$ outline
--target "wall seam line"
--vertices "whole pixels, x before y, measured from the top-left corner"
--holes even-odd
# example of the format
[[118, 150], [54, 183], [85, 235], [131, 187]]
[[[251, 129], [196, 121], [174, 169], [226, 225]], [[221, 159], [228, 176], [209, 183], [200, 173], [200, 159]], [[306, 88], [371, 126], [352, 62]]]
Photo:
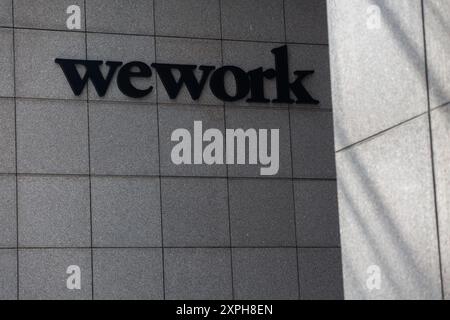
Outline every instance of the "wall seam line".
[[[293, 206], [293, 213], [295, 244], [296, 263], [297, 285], [297, 290], [298, 300], [302, 299], [301, 298], [301, 294], [300, 271], [299, 256], [298, 239], [297, 220], [295, 194], [294, 171], [293, 149], [292, 140], [292, 129], [291, 112], [291, 108], [288, 104], [288, 108], [289, 134], [290, 153], [291, 173], [291, 186]], [[284, 36], [285, 44], [287, 44], [287, 34], [286, 17], [285, 0], [282, 1], [283, 11], [283, 20]]]
[[[233, 256], [232, 233], [231, 219], [230, 196], [230, 189], [229, 185], [230, 181], [229, 172], [229, 168], [228, 164], [225, 165], [226, 171], [226, 175], [227, 197], [228, 219], [229, 229], [229, 243], [230, 257], [231, 271], [230, 269], [231, 275], [231, 288], [232, 300], [235, 300], [234, 274]], [[219, 11], [220, 33], [220, 38], [221, 58], [222, 66], [224, 65], [223, 36], [222, 13], [222, 0], [218, 0], [219, 6]], [[226, 108], [226, 104], [227, 103], [223, 102], [224, 129], [225, 131], [227, 127], [226, 114], [227, 116]], [[226, 148], [226, 141], [225, 146]]]
[[16, 225], [16, 275], [16, 297], [18, 301], [20, 298], [20, 285], [19, 254], [19, 221], [18, 198], [18, 163], [17, 124], [17, 112], [16, 89], [16, 59], [15, 46], [16, 48], [15, 39], [16, 36], [15, 31], [14, 2], [14, 0], [11, 0], [12, 27], [13, 42], [12, 46], [13, 56], [13, 73], [14, 81], [13, 79], [14, 109], [14, 129], [15, 151], [15, 203]]
[[[91, 156], [90, 133], [90, 115], [89, 92], [89, 87], [87, 84], [86, 89], [86, 99], [87, 121], [87, 131], [88, 153], [88, 172], [89, 194], [89, 200], [90, 222], [90, 244], [91, 266], [91, 300], [94, 300], [94, 264], [93, 241], [93, 224], [92, 201], [92, 185], [91, 162]], [[83, 0], [84, 10], [84, 27], [85, 49], [85, 56], [88, 60], [88, 52], [87, 29], [87, 0]]]
[[439, 266], [440, 276], [441, 296], [444, 300], [445, 296], [442, 262], [441, 254], [440, 233], [439, 222], [438, 205], [437, 198], [435, 164], [434, 158], [433, 135], [431, 116], [430, 88], [429, 79], [428, 57], [427, 52], [426, 26], [425, 21], [425, 11], [424, 0], [421, 0], [422, 22], [423, 34], [424, 56], [425, 78], [426, 87], [427, 93], [427, 99], [429, 136], [430, 148], [431, 162], [431, 166], [433, 189], [433, 196], [435, 211], [435, 219], [436, 227], [437, 243]]
[[[161, 245], [162, 265], [162, 278], [163, 300], [166, 300], [166, 294], [165, 271], [165, 256], [164, 237], [163, 214], [162, 180], [163, 176], [161, 174], [161, 154], [160, 129], [159, 106], [160, 106], [158, 94], [158, 80], [155, 76], [155, 86], [154, 88], [155, 92], [156, 110], [158, 141], [158, 170], [159, 190], [160, 212]], [[152, 0], [153, 22], [153, 35], [154, 55], [154, 59], [157, 63], [157, 53], [156, 30], [156, 7], [155, 0]]]
[[394, 129], [413, 121], [419, 118], [428, 114], [428, 111], [425, 111], [421, 113], [406, 120], [400, 122], [388, 128], [382, 130], [376, 133], [366, 137], [361, 140], [358, 141], [341, 148], [335, 151], [336, 154], [347, 150], [359, 145], [362, 145], [389, 132]]
[[[259, 40], [255, 39], [251, 40], [243, 39], [231, 39], [225, 38], [221, 39], [217, 38], [197, 37], [182, 36], [176, 35], [157, 35], [155, 31], [153, 34], [147, 33], [123, 33], [119, 32], [87, 31], [79, 31], [60, 29], [45, 28], [27, 27], [17, 27], [16, 29], [20, 30], [41, 31], [56, 32], [79, 33], [95, 34], [106, 35], [113, 35], [136, 36], [145, 37], [168, 38], [188, 39], [193, 40], [227, 41], [234, 42], [244, 42], [257, 43], [272, 44], [276, 45], [281, 44], [300, 45], [309, 46], [319, 46], [326, 47], [330, 45], [323, 43], [292, 42], [288, 42], [264, 40]], [[4, 26], [0, 26], [0, 29], [10, 29], [13, 27]]]

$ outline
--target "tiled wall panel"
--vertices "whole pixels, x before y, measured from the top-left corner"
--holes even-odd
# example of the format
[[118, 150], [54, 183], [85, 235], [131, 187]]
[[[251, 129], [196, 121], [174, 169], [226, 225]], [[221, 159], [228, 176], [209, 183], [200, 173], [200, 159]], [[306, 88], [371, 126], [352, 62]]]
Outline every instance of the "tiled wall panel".
[[[96, 0], [50, 1], [0, 0], [0, 219], [0, 298], [11, 299], [253, 299], [342, 298], [339, 245], [333, 150], [332, 122], [325, 1], [253, 0]], [[127, 97], [118, 89], [116, 72], [104, 97], [100, 98], [91, 82], [78, 97], [73, 92], [55, 58], [129, 62], [134, 61], [220, 66], [233, 64], [247, 71], [261, 67], [275, 68], [275, 60], [271, 50], [287, 43], [291, 71], [309, 69], [316, 73], [304, 80], [305, 87], [320, 101], [320, 105], [300, 105], [249, 103], [243, 100], [226, 104], [213, 95], [208, 82], [200, 99], [194, 101], [185, 87], [175, 99], [170, 99], [154, 68], [151, 78], [133, 79], [133, 84], [142, 89], [152, 86], [151, 94], [139, 99]], [[171, 133], [178, 128], [193, 129], [194, 121], [203, 121], [203, 129], [280, 129], [280, 165], [277, 175], [262, 177], [258, 166], [240, 165], [174, 165], [171, 160]], [[81, 289], [66, 289], [67, 267], [79, 265], [82, 276]], [[72, 13], [65, 13], [69, 5], [80, 6], [80, 29], [67, 30], [66, 21]], [[264, 84], [268, 100], [277, 96], [275, 81], [267, 79]], [[233, 92], [232, 78], [226, 76], [226, 89]], [[307, 246], [317, 248], [318, 252], [302, 253]], [[99, 70], [106, 76], [109, 67], [102, 65]]]
[[449, 80], [449, 2], [445, 0], [404, 0], [350, 1], [328, 0], [329, 34], [333, 96], [334, 127], [336, 146], [336, 159], [345, 297], [349, 299], [441, 299], [450, 297], [449, 206]]

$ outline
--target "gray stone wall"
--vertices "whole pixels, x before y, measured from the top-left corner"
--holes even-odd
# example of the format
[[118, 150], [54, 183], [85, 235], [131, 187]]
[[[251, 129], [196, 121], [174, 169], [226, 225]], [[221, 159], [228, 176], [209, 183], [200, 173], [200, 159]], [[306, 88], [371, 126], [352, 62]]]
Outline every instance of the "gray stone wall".
[[[43, 0], [0, 0], [0, 239], [0, 299], [134, 299], [233, 299], [263, 298], [282, 299], [342, 298], [342, 280], [336, 191], [325, 1], [307, 0]], [[314, 69], [317, 73], [304, 82], [314, 97], [322, 101], [319, 106], [224, 104], [206, 90], [195, 104], [184, 89], [176, 100], [170, 100], [155, 75], [151, 79], [155, 92], [140, 100], [126, 98], [113, 84], [104, 98], [99, 98], [92, 85], [78, 97], [73, 94], [55, 58], [109, 60], [224, 65], [232, 64], [247, 70], [253, 67], [275, 67], [270, 50], [287, 43], [292, 70]], [[202, 120], [205, 126], [216, 128], [280, 128], [280, 171], [276, 177], [262, 178], [253, 166], [174, 166], [170, 160], [170, 133], [177, 128], [192, 128], [194, 120]], [[82, 273], [81, 290], [66, 290], [66, 270], [69, 265], [79, 265]], [[68, 5], [77, 5], [81, 7], [82, 29], [70, 31], [65, 26]], [[276, 87], [268, 83], [266, 92], [272, 96]], [[418, 118], [417, 125], [427, 125]]]
[[345, 298], [350, 299], [441, 299], [450, 295], [449, 208], [449, 141], [450, 136], [449, 115], [450, 87], [449, 2], [444, 0], [328, 0], [328, 12], [337, 172]]

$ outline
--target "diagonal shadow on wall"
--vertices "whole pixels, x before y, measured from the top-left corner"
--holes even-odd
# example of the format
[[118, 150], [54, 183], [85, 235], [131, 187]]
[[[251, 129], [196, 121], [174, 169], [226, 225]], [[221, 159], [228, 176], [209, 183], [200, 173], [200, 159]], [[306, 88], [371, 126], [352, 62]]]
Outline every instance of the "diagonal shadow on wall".
[[[402, 236], [402, 231], [391, 218], [396, 214], [384, 202], [382, 191], [377, 190], [365, 165], [361, 158], [353, 152], [346, 152], [347, 160], [353, 165], [351, 174], [364, 194], [370, 197], [371, 209], [379, 215], [379, 222], [383, 227], [385, 240], [397, 246], [396, 250], [403, 253], [400, 257], [402, 266], [409, 268], [416, 276], [408, 279], [413, 287], [429, 292], [434, 291], [437, 284], [435, 279], [430, 274], [430, 270], [425, 270], [417, 264], [416, 257], [417, 253], [411, 248], [411, 244]], [[373, 233], [371, 226], [364, 220], [364, 213], [358, 206], [358, 202], [363, 199], [354, 199], [354, 196], [343, 183], [339, 183], [339, 192], [343, 200], [347, 202], [350, 208], [346, 214], [351, 214], [350, 218], [365, 235], [373, 254], [382, 262], [385, 269], [383, 274], [390, 285], [393, 295], [400, 298], [408, 296], [409, 292], [404, 292], [397, 276], [401, 269], [386, 258], [383, 247], [379, 245], [379, 235]], [[411, 61], [423, 61], [423, 52], [413, 44], [414, 42], [402, 27], [396, 15], [390, 7], [388, 1], [372, 1], [372, 4], [380, 6], [382, 9], [384, 20], [394, 39], [396, 39]], [[352, 281], [362, 281], [355, 276], [356, 267], [351, 264], [351, 259], [345, 259], [347, 274]], [[418, 78], [423, 78], [424, 66], [411, 63]], [[335, 87], [343, 93], [338, 70], [334, 70]], [[428, 80], [434, 84], [439, 84], [432, 69], [428, 67]], [[335, 131], [345, 136], [345, 129], [335, 122]], [[356, 288], [356, 294], [362, 297], [369, 297], [363, 291]], [[445, 92], [442, 87], [436, 87], [437, 93], [442, 96]], [[424, 215], [432, 215], [432, 219], [435, 219], [435, 212], [424, 212]], [[443, 18], [439, 16], [443, 29], [446, 25]], [[427, 90], [427, 83], [423, 81], [424, 90]], [[340, 176], [343, 172], [338, 172], [338, 181]], [[434, 11], [433, 15], [441, 16]], [[343, 252], [345, 249], [345, 244], [343, 244]]]

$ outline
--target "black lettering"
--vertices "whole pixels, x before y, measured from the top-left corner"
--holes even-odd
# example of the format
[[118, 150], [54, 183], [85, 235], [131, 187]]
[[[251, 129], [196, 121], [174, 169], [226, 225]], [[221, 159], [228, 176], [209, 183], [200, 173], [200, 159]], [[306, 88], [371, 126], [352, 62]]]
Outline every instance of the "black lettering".
[[[151, 85], [149, 88], [143, 90], [139, 89], [132, 85], [131, 80], [132, 77], [140, 77], [140, 78], [152, 76], [152, 72], [149, 66], [142, 62], [137, 61], [133, 61], [126, 64], [121, 68], [118, 74], [117, 78], [117, 82], [118, 86], [122, 93], [130, 97], [135, 98], [140, 98], [145, 96], [151, 92], [153, 88]], [[140, 71], [133, 71], [134, 68]]]
[[314, 71], [295, 71], [294, 73], [297, 77], [295, 81], [291, 83], [289, 79], [288, 57], [287, 46], [281, 46], [283, 47], [276, 48], [270, 51], [275, 55], [275, 61], [277, 93], [277, 99], [271, 100], [275, 103], [286, 103], [290, 104], [294, 102], [290, 95], [291, 90], [297, 98], [295, 102], [298, 104], [318, 104], [319, 102], [312, 97], [304, 87], [301, 81], [307, 76], [314, 73]]
[[[250, 89], [249, 79], [247, 74], [241, 69], [236, 67], [230, 66], [226, 66], [220, 68], [215, 71], [211, 77], [210, 84], [211, 90], [216, 97], [224, 101], [230, 102], [239, 100], [245, 97], [248, 93]], [[236, 84], [236, 91], [234, 97], [227, 93], [225, 86], [225, 76], [227, 72], [231, 72], [234, 77]]]
[[[75, 95], [79, 96], [82, 92], [88, 81], [90, 79], [100, 97], [104, 96], [114, 75], [116, 70], [123, 62], [107, 61], [105, 65], [109, 66], [109, 70], [106, 79], [103, 76], [99, 68], [103, 63], [103, 61], [91, 60], [57, 59], [54, 61], [60, 65]], [[85, 75], [82, 79], [76, 67], [78, 65], [83, 65], [86, 69]]]
[[276, 76], [275, 70], [271, 69], [264, 71], [262, 67], [248, 72], [248, 74], [250, 81], [250, 91], [251, 95], [249, 99], [245, 100], [248, 102], [266, 103], [271, 101], [265, 97], [264, 90], [264, 79], [272, 79]]
[[[198, 68], [194, 65], [183, 65], [167, 64], [153, 63], [152, 65], [156, 70], [170, 98], [175, 99], [178, 95], [184, 83], [185, 84], [193, 100], [198, 100], [199, 98], [211, 71], [216, 68], [212, 66], [200, 66], [199, 69], [203, 73], [199, 82], [193, 72]], [[172, 72], [172, 69], [177, 69], [180, 73], [180, 77], [177, 82]]]
[[[287, 45], [271, 50], [275, 60], [275, 68], [264, 70], [262, 66], [247, 73], [235, 66], [228, 66], [222, 67], [213, 72], [216, 68], [212, 66], [198, 66], [194, 65], [154, 63], [150, 65], [154, 67], [170, 99], [176, 99], [184, 85], [194, 101], [199, 99], [209, 77], [211, 75], [209, 86], [213, 94], [219, 99], [230, 102], [245, 98], [250, 91], [250, 95], [246, 101], [250, 103], [267, 103], [271, 101], [275, 103], [319, 104], [318, 100], [314, 99], [303, 85], [303, 80], [315, 72], [312, 70], [294, 71], [295, 81], [290, 81], [291, 75], [289, 71]], [[104, 78], [101, 68], [104, 62], [99, 60], [85, 60], [63, 59], [56, 58], [55, 62], [60, 65], [75, 95], [80, 95], [90, 79], [100, 97], [105, 95], [116, 72], [123, 63], [116, 61], [106, 61], [105, 64], [110, 68]], [[136, 88], [132, 82], [132, 78], [151, 78], [152, 70], [147, 64], [137, 61], [133, 61], [124, 65], [118, 73], [117, 84], [122, 93], [130, 97], [139, 98], [146, 96], [153, 90], [152, 85], [145, 89]], [[271, 100], [265, 96], [265, 81], [275, 79], [277, 95], [276, 99]], [[236, 89], [234, 93], [227, 92], [226, 81], [228, 74], [234, 78]], [[78, 71], [77, 66], [84, 66], [85, 72], [82, 77]], [[198, 80], [197, 70], [200, 75]], [[294, 100], [291, 93], [295, 95]]]

